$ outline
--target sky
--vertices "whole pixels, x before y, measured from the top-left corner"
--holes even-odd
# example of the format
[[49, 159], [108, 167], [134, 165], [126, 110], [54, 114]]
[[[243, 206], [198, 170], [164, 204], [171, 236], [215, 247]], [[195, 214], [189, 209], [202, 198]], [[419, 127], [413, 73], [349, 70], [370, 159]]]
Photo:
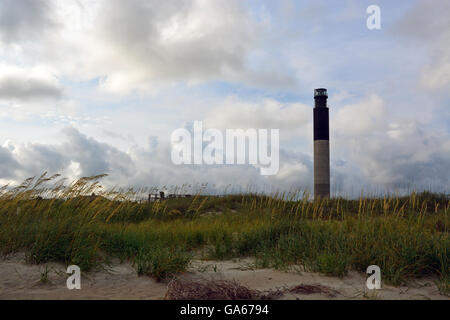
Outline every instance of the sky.
[[[331, 189], [333, 195], [355, 196], [361, 193], [405, 193], [416, 189], [450, 193], [450, 10], [450, 1], [324, 0], [307, 1], [235, 0], [0, 0], [0, 184], [16, 184], [31, 176], [38, 176], [44, 172], [59, 173], [70, 179], [106, 173], [105, 185], [167, 187], [206, 184], [209, 192], [260, 190], [268, 192], [312, 189], [313, 175], [312, 113], [314, 88], [328, 87], [330, 115]], [[171, 160], [170, 134], [178, 128], [191, 128], [194, 121], [202, 121], [207, 128], [263, 128], [280, 130], [280, 169], [276, 175], [262, 177], [257, 166], [247, 165], [174, 165]], [[381, 8], [381, 30], [369, 30], [366, 25], [368, 6], [374, 4]]]

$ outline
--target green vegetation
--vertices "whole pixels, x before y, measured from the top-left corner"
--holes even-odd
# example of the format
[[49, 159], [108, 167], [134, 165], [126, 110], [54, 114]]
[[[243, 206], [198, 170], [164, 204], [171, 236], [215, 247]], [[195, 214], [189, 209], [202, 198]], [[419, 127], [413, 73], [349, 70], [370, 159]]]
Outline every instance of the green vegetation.
[[191, 198], [180, 198], [154, 202], [136, 201], [139, 190], [116, 191], [112, 190], [104, 191], [99, 182], [103, 176], [83, 178], [67, 186], [56, 176], [47, 178], [45, 174], [38, 179], [29, 179], [17, 188], [0, 188], [0, 253], [4, 255], [20, 251], [25, 252], [27, 262], [36, 264], [54, 261], [78, 265], [83, 270], [89, 270], [109, 263], [112, 258], [132, 261], [138, 273], [151, 276], [159, 280], [185, 270], [192, 259], [226, 259], [238, 257], [255, 257], [255, 267], [269, 267], [284, 269], [294, 266], [332, 276], [343, 276], [350, 270], [365, 272], [368, 266], [374, 264], [380, 266], [383, 280], [397, 285], [408, 279], [428, 275], [437, 275], [441, 279], [439, 286], [442, 292], [448, 294], [450, 274], [449, 270], [450, 228], [448, 221], [450, 202], [445, 196], [428, 193], [412, 194], [407, 197], [362, 198], [358, 200], [335, 199], [311, 201], [307, 194], [286, 193], [269, 196], [257, 194], [229, 195], [219, 197], [198, 195]]

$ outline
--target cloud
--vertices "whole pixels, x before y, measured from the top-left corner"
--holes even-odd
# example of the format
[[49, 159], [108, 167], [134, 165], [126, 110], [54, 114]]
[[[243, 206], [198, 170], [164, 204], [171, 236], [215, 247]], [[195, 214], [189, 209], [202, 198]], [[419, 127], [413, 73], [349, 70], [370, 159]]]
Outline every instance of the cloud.
[[207, 113], [204, 120], [204, 126], [210, 128], [215, 128], [223, 130], [237, 128], [246, 129], [250, 128], [259, 129], [280, 129], [280, 138], [286, 140], [297, 136], [310, 137], [312, 130], [311, 126], [312, 116], [312, 107], [306, 105], [301, 103], [282, 103], [273, 99], [266, 99], [254, 101], [246, 101], [234, 97], [230, 97], [223, 102], [219, 104]]
[[[186, 1], [182, 0], [168, 1], [148, 1], [134, 0], [129, 2], [117, 1], [108, 1], [104, 3], [100, 13], [96, 38], [102, 46], [110, 48], [105, 61], [108, 65], [107, 73], [102, 86], [113, 91], [126, 91], [135, 88], [151, 86], [154, 80], [167, 81], [183, 81], [193, 84], [206, 81], [221, 80], [266, 86], [288, 84], [293, 79], [279, 73], [274, 69], [251, 69], [247, 62], [248, 57], [258, 44], [254, 34], [257, 27], [243, 4], [236, 0], [228, 1]], [[110, 65], [116, 66], [111, 70]]]
[[[207, 192], [218, 193], [231, 190], [244, 192], [248, 190], [272, 192], [282, 190], [312, 190], [313, 162], [311, 153], [300, 149], [280, 148], [280, 168], [278, 174], [273, 176], [261, 176], [258, 167], [247, 165], [228, 165], [218, 166], [196, 165], [174, 165], [170, 158], [170, 144], [166, 141], [159, 141], [154, 137], [148, 137], [152, 143], [145, 147], [135, 145], [127, 151], [123, 151], [85, 135], [72, 127], [68, 127], [63, 130], [65, 141], [61, 144], [44, 144], [30, 143], [17, 145], [10, 142], [0, 149], [0, 180], [18, 182], [30, 176], [36, 176], [45, 171], [53, 173], [59, 172], [71, 179], [109, 172], [110, 176], [105, 180], [106, 186], [174, 186], [208, 184]], [[407, 192], [413, 189], [429, 189], [442, 192], [448, 189], [450, 157], [450, 140], [448, 134], [423, 128], [420, 122], [401, 121], [360, 133], [354, 139], [336, 136], [331, 142], [331, 180], [333, 193], [357, 196], [360, 192], [391, 191]]]
[[422, 69], [421, 82], [424, 87], [430, 90], [435, 91], [450, 87], [450, 48], [447, 43], [450, 43], [450, 21], [445, 13], [450, 12], [450, 2], [445, 0], [427, 1], [421, 0], [404, 15], [393, 28], [393, 33], [412, 43], [411, 49], [418, 45], [429, 50], [429, 60], [427, 65]]
[[[422, 82], [424, 86], [430, 89], [435, 91], [448, 88], [450, 85], [450, 50], [443, 50], [444, 52], [439, 51], [435, 56], [436, 60], [426, 67], [422, 76]], [[450, 42], [450, 36], [444, 41]]]
[[16, 176], [16, 170], [20, 168], [19, 164], [11, 153], [9, 149], [5, 147], [0, 147], [0, 179], [11, 178], [15, 178]]
[[450, 179], [450, 173], [447, 169], [450, 165], [450, 154], [447, 147], [450, 137], [447, 132], [435, 128], [431, 125], [419, 120], [410, 120], [406, 117], [393, 117], [393, 113], [389, 113], [382, 99], [374, 95], [370, 95], [355, 103], [342, 107], [330, 120], [332, 125], [331, 146], [335, 183], [344, 191], [348, 192], [350, 188], [349, 182], [353, 182], [355, 191], [359, 193], [363, 187], [367, 191], [377, 189], [404, 192], [414, 188], [420, 189], [447, 190]]
[[2, 64], [4, 65], [0, 65], [0, 99], [15, 100], [58, 99], [62, 97], [63, 91], [58, 81], [49, 71], [42, 67], [24, 68]]
[[30, 42], [41, 37], [56, 25], [55, 24], [51, 17], [52, 9], [52, 3], [45, 0], [22, 0], [18, 1], [14, 0], [0, 0], [0, 39], [7, 43], [19, 43], [22, 41]]
[[373, 94], [366, 97], [356, 104], [346, 105], [337, 110], [332, 123], [331, 129], [335, 134], [343, 136], [356, 136], [363, 133], [368, 133], [375, 129], [378, 129], [383, 126], [386, 118], [387, 110], [382, 98], [374, 94]]
[[438, 38], [449, 31], [450, 25], [450, 21], [441, 13], [450, 11], [450, 3], [445, 0], [438, 0], [431, 2], [424, 0], [418, 0], [415, 5], [408, 10], [394, 26], [394, 32], [401, 35], [427, 42], [434, 42]]
[[442, 149], [443, 142], [450, 137], [442, 137], [436, 134], [433, 134], [431, 130], [426, 132], [421, 129], [419, 123], [414, 122], [410, 123], [395, 124], [395, 136], [391, 130], [381, 135], [379, 139], [370, 142], [366, 140], [358, 146], [357, 151], [354, 155], [354, 159], [360, 166], [364, 175], [371, 178], [371, 182], [400, 189], [405, 187], [416, 188], [425, 188], [429, 187], [442, 190], [446, 188], [450, 179], [450, 175], [446, 169], [450, 164], [450, 155]]
[[270, 191], [297, 188], [310, 188], [311, 172], [311, 162], [305, 154], [297, 153], [281, 150], [280, 160], [282, 164], [280, 168], [280, 176], [261, 177], [259, 168], [248, 165], [233, 165], [215, 166], [199, 165], [195, 166], [189, 165], [175, 166], [170, 159], [171, 150], [170, 144], [166, 142], [160, 143], [156, 137], [149, 137], [150, 144], [146, 147], [140, 147], [136, 145], [126, 152], [119, 150], [108, 144], [100, 142], [81, 133], [73, 127], [68, 127], [63, 130], [64, 142], [60, 144], [41, 144], [37, 143], [15, 144], [9, 141], [7, 146], [0, 148], [0, 157], [3, 161], [0, 167], [0, 181], [7, 182], [19, 183], [27, 177], [39, 175], [46, 171], [52, 173], [60, 173], [71, 179], [106, 173], [111, 175], [105, 180], [106, 186], [160, 186], [174, 186], [208, 184], [207, 191], [221, 193], [229, 187], [228, 191], [244, 191], [248, 188]]
[[[117, 182], [133, 173], [134, 168], [132, 160], [127, 154], [109, 145], [97, 141], [82, 134], [76, 129], [72, 127], [67, 127], [61, 131], [66, 141], [61, 144], [50, 144], [30, 143], [14, 145], [9, 141], [10, 152], [3, 148], [0, 152], [0, 157], [5, 160], [5, 165], [2, 162], [0, 179], [12, 178], [17, 182], [27, 177], [39, 175], [44, 172], [61, 173], [72, 179], [104, 173], [113, 173]], [[14, 172], [10, 169], [16, 170], [16, 174], [5, 174], [8, 172]]]
[[58, 71], [60, 76], [84, 80], [99, 79], [100, 88], [109, 92], [124, 94], [135, 92], [157, 92], [161, 87], [180, 82], [195, 84], [211, 81], [225, 81], [256, 86], [280, 88], [293, 85], [296, 79], [261, 60], [256, 66], [248, 61], [258, 52], [260, 45], [256, 34], [262, 31], [264, 24], [258, 22], [243, 3], [237, 0], [206, 1], [202, 0], [132, 0], [128, 1], [108, 0], [99, 1], [81, 0], [75, 2], [41, 1], [43, 9], [34, 4], [30, 9], [35, 11], [29, 29], [16, 21], [26, 21], [29, 14], [18, 1], [8, 1], [8, 8], [14, 15], [16, 23], [9, 23], [11, 31], [5, 31], [9, 40], [2, 40], [7, 47], [13, 39], [18, 56], [32, 64], [37, 60]]
[[127, 176], [131, 172], [133, 171], [133, 164], [129, 156], [125, 153], [107, 144], [99, 142], [92, 138], [88, 138], [73, 127], [66, 127], [63, 131], [68, 141], [59, 149], [61, 153], [70, 158], [70, 160], [79, 164], [81, 176], [90, 176], [102, 173], [108, 173], [113, 172], [119, 177]]
[[[428, 187], [431, 182], [436, 190], [448, 190], [450, 142], [447, 122], [448, 112], [443, 101], [450, 86], [450, 22], [443, 13], [450, 10], [448, 1], [417, 1], [392, 30], [404, 41], [395, 42], [383, 32], [366, 34], [364, 10], [359, 10], [360, 6], [287, 5], [283, 14], [277, 14], [276, 5], [270, 2], [248, 4], [237, 0], [147, 0], [80, 0], [74, 1], [42, 0], [0, 1], [0, 117], [4, 124], [2, 134], [25, 142], [8, 144], [0, 149], [0, 179], [17, 181], [46, 171], [63, 173], [71, 178], [109, 172], [108, 183], [122, 185], [159, 185], [207, 182], [219, 189], [231, 184], [244, 189], [249, 183], [264, 188], [312, 187], [312, 106], [284, 101], [312, 102], [312, 87], [325, 85], [338, 95], [330, 96], [332, 180], [333, 190], [359, 192], [364, 186], [379, 186], [386, 188]], [[258, 168], [251, 166], [173, 166], [166, 132], [186, 121], [202, 120], [207, 128], [279, 128], [282, 142], [279, 175], [261, 178]], [[385, 7], [396, 12], [386, 20], [386, 27], [398, 13], [405, 12], [410, 5], [393, 4]], [[59, 145], [46, 140], [63, 125], [74, 125], [62, 131]], [[119, 98], [108, 93], [120, 93], [128, 96]], [[25, 143], [31, 139], [43, 139], [38, 143]], [[419, 78], [423, 87], [412, 86]], [[428, 112], [440, 108], [439, 113]]]
[[280, 168], [278, 174], [270, 178], [272, 179], [271, 183], [284, 190], [290, 189], [307, 190], [312, 191], [313, 173], [313, 163], [310, 155], [307, 153], [282, 149], [280, 152]]
[[67, 156], [60, 149], [57, 145], [49, 145], [37, 143], [28, 143], [20, 145], [14, 145], [13, 155], [15, 160], [20, 164], [20, 170], [14, 178], [20, 177], [19, 181], [29, 177], [39, 175], [45, 172], [45, 171], [55, 173], [64, 173], [65, 168], [69, 165], [70, 161]]

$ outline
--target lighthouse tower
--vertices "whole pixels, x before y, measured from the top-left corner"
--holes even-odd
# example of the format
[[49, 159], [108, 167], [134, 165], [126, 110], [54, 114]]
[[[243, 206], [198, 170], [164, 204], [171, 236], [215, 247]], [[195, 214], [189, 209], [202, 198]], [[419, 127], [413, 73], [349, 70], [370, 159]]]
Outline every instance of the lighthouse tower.
[[314, 96], [315, 104], [313, 118], [314, 132], [313, 136], [314, 142], [314, 195], [315, 199], [320, 198], [330, 198], [330, 160], [329, 137], [329, 110], [327, 106], [327, 100], [328, 98], [327, 89], [322, 88], [314, 89]]

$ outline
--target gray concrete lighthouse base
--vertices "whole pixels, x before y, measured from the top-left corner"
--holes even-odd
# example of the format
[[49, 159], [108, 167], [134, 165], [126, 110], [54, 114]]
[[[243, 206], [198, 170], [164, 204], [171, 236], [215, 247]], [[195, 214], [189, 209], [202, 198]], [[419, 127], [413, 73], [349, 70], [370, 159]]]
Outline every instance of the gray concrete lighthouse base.
[[330, 198], [330, 163], [329, 140], [315, 140], [314, 143], [314, 198]]

